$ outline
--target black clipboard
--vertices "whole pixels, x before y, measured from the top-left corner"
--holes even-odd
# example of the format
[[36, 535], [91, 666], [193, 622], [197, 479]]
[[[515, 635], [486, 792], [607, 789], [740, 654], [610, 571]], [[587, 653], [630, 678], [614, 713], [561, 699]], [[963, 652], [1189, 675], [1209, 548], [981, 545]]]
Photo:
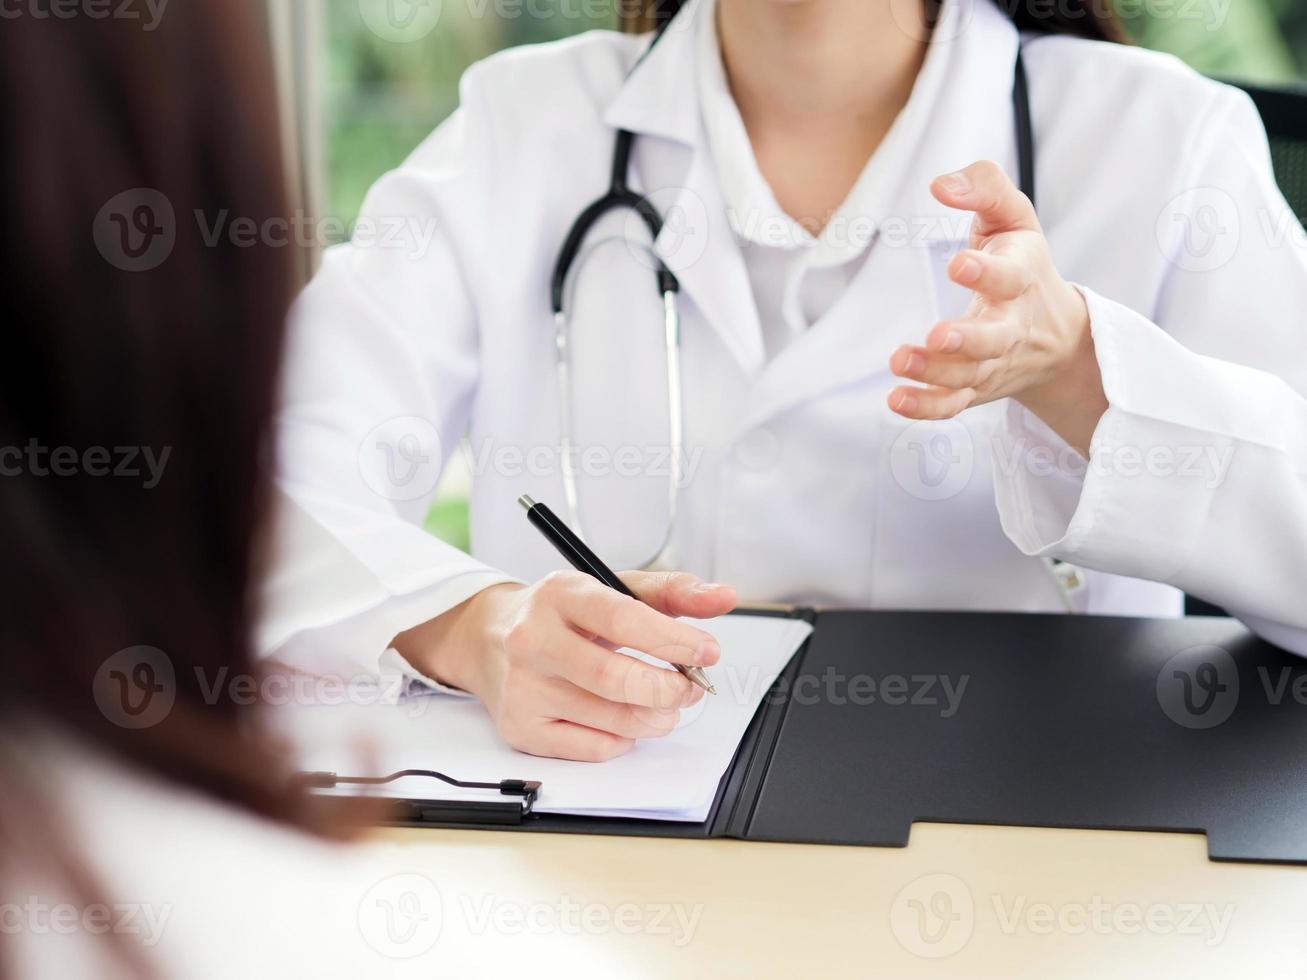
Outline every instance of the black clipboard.
[[519, 819], [490, 822], [418, 801], [400, 801], [394, 823], [504, 830], [905, 847], [914, 821], [1205, 833], [1212, 860], [1307, 863], [1307, 662], [1258, 639], [1236, 620], [1216, 617], [1165, 620], [1033, 614], [798, 610], [772, 613], [805, 618], [816, 627], [764, 698], [721, 782], [707, 821], [690, 823], [523, 812]]

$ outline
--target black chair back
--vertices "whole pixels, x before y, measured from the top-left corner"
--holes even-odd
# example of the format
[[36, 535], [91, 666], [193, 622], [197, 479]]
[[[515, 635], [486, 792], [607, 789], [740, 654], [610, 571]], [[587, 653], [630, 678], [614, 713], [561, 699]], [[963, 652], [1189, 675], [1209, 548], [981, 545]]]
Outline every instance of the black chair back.
[[1261, 116], [1268, 135], [1277, 182], [1290, 206], [1301, 222], [1307, 224], [1307, 87], [1275, 89], [1246, 85], [1239, 85], [1253, 100]]

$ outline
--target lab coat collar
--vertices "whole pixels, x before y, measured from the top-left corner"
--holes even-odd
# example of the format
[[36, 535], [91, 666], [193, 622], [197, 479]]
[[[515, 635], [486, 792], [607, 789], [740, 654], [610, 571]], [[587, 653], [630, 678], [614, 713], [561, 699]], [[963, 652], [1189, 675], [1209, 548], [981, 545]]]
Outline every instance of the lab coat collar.
[[699, 112], [694, 99], [696, 55], [694, 41], [698, 19], [711, 11], [711, 4], [690, 0], [676, 14], [652, 49], [647, 48], [653, 37], [647, 34], [646, 50], [603, 115], [604, 122], [615, 129], [624, 129], [639, 135], [661, 137], [696, 146], [702, 139]]
[[877, 230], [881, 239], [909, 237], [921, 245], [967, 239], [971, 215], [946, 207], [930, 194], [929, 183], [936, 177], [986, 159], [998, 162], [1017, 181], [1015, 127], [1012, 99], [1015, 62], [1021, 35], [1008, 17], [992, 0], [947, 0], [931, 43], [948, 48], [946, 58], [933, 51], [931, 64], [940, 70], [939, 97], [932, 102], [930, 118], [920, 133], [919, 142], [895, 194], [895, 201]]
[[664, 218], [664, 228], [653, 248], [681, 283], [680, 305], [693, 304], [747, 378], [755, 377], [763, 367], [765, 356], [761, 331], [745, 264], [730, 227], [728, 211], [708, 153], [696, 94], [698, 63], [696, 52], [699, 18], [712, 15], [712, 3], [690, 0], [666, 27], [661, 38], [633, 70], [603, 116], [608, 125], [636, 133], [631, 179], [633, 188], [647, 197]]

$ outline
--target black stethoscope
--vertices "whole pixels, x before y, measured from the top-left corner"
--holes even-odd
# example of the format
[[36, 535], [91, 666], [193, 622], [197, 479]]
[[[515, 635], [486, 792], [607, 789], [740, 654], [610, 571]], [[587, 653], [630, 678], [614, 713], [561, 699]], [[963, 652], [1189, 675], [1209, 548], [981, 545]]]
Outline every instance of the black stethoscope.
[[[618, 131], [612, 160], [610, 183], [607, 192], [584, 209], [572, 225], [560, 250], [551, 280], [551, 303], [556, 329], [556, 348], [560, 401], [560, 445], [565, 503], [572, 527], [584, 537], [574, 459], [571, 395], [570, 332], [564, 306], [565, 284], [586, 237], [595, 224], [610, 211], [625, 209], [638, 214], [655, 242], [663, 227], [663, 218], [648, 199], [627, 187], [634, 133], [624, 129]], [[684, 441], [679, 310], [676, 300], [680, 282], [656, 254], [652, 255], [657, 282], [663, 304], [669, 426], [670, 472], [668, 484], [668, 517], [665, 532], [653, 557], [639, 565], [643, 568], [674, 568], [677, 563], [670, 550], [684, 463]], [[1034, 141], [1026, 73], [1021, 48], [1018, 43], [1012, 95], [1016, 129], [1020, 190], [1035, 202]], [[667, 29], [665, 23], [632, 69], [637, 70]]]

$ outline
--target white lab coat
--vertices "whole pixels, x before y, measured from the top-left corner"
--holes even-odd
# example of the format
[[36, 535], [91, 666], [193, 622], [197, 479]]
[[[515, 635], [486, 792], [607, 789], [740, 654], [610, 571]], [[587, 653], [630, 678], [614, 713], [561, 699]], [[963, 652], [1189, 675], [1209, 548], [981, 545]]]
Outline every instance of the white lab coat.
[[[534, 579], [562, 563], [519, 512], [519, 493], [562, 507], [559, 392], [548, 281], [561, 241], [579, 211], [607, 188], [615, 129], [637, 133], [630, 178], [670, 219], [657, 248], [680, 278], [688, 476], [673, 534], [679, 565], [752, 598], [862, 607], [1062, 611], [1063, 599], [1038, 556], [1057, 556], [1085, 570], [1076, 608], [1098, 614], [1179, 615], [1183, 590], [1225, 606], [1270, 639], [1307, 654], [1307, 327], [1307, 246], [1273, 179], [1264, 130], [1248, 98], [1153, 52], [1062, 37], [1025, 38], [1037, 145], [1037, 207], [1061, 275], [1085, 289], [1109, 407], [1096, 432], [1087, 473], [1060, 440], [1013, 402], [977, 407], [951, 422], [911, 424], [888, 411], [889, 353], [965, 307], [968, 294], [947, 281], [944, 264], [965, 239], [969, 220], [932, 200], [929, 179], [984, 158], [1017, 172], [1011, 86], [1018, 32], [988, 0], [955, 0], [934, 45], [948, 45], [945, 89], [878, 240], [837, 305], [775, 358], [766, 362], [751, 290], [703, 138], [695, 95], [693, 33], [677, 22], [633, 74], [647, 40], [606, 32], [500, 53], [467, 71], [459, 110], [369, 194], [357, 243], [331, 250], [295, 312], [279, 432], [285, 512], [269, 584], [263, 647], [314, 670], [390, 670], [389, 639], [497, 581]], [[613, 565], [644, 560], [664, 526], [667, 423], [659, 302], [652, 274], [615, 245], [599, 249], [571, 298], [578, 319], [572, 396], [579, 440], [594, 452], [580, 464], [585, 530]], [[467, 435], [473, 467], [470, 557], [420, 529], [440, 468]], [[619, 213], [600, 232], [639, 242], [639, 226]]]

